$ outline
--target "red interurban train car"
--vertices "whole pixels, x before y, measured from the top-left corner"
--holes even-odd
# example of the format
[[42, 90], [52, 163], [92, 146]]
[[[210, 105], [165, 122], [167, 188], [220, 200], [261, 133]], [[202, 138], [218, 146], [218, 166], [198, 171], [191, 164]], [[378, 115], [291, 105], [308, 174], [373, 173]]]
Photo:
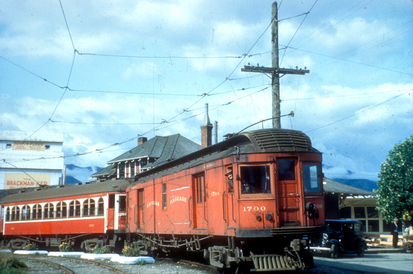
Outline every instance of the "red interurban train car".
[[1, 200], [2, 213], [1, 228], [3, 242], [10, 247], [18, 248], [30, 242], [48, 246], [59, 246], [64, 240], [74, 246], [88, 250], [99, 246], [120, 247], [126, 245], [157, 253], [176, 251], [193, 252], [203, 256], [210, 264], [221, 268], [244, 267], [258, 271], [289, 270], [311, 266], [313, 262], [308, 247], [312, 239], [321, 237], [325, 227], [324, 204], [322, 181], [322, 155], [312, 145], [308, 136], [299, 131], [280, 129], [265, 129], [238, 134], [224, 141], [138, 174], [131, 180], [111, 180], [74, 185], [47, 187], [40, 188], [36, 191], [25, 191], [7, 196]]
[[229, 268], [235, 265], [248, 267], [257, 271], [289, 270], [311, 266], [313, 261], [308, 248], [309, 242], [315, 237], [321, 237], [325, 222], [322, 180], [322, 154], [312, 147], [309, 137], [300, 131], [277, 129], [267, 129], [247, 132], [236, 135], [222, 142], [136, 175], [134, 181], [126, 190], [127, 218], [126, 229], [127, 245], [160, 252], [179, 250], [198, 252], [213, 265], [223, 268]]
[[122, 245], [121, 239], [125, 235], [126, 223], [126, 202], [125, 190], [130, 182], [123, 180], [117, 180], [94, 183], [87, 183], [76, 185], [66, 185], [35, 189], [34, 191], [25, 191], [7, 196], [1, 200], [2, 213], [1, 228], [3, 235], [2, 239], [3, 245], [16, 249], [22, 248], [29, 243], [35, 243], [41, 246], [59, 246], [62, 242], [66, 242], [73, 246], [81, 247], [86, 250], [90, 250], [96, 247]]

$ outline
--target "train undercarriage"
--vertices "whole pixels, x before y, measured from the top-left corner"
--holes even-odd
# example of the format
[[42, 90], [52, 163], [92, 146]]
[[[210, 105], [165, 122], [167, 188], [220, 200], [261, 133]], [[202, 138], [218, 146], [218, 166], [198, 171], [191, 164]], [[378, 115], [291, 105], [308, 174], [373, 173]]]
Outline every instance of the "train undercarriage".
[[301, 235], [294, 236], [292, 235], [286, 235], [260, 239], [205, 235], [206, 236], [190, 235], [182, 235], [176, 236], [172, 235], [150, 235], [137, 233], [137, 234], [128, 235], [124, 244], [133, 248], [137, 248], [146, 253], [159, 254], [180, 254], [184, 252], [191, 254], [197, 254], [203, 261], [220, 269], [245, 269], [249, 271], [258, 271], [262, 272], [279, 271], [285, 271], [310, 268], [314, 265], [312, 256], [308, 247], [308, 237]]
[[98, 235], [94, 234], [81, 234], [79, 235], [65, 235], [63, 238], [62, 235], [54, 235], [54, 237], [51, 235], [25, 236], [21, 235], [12, 237], [7, 237], [1, 241], [1, 246], [5, 248], [9, 248], [15, 250], [19, 250], [23, 249], [28, 245], [33, 243], [40, 247], [46, 247], [44, 248], [54, 247], [58, 248], [62, 243], [66, 243], [74, 250], [83, 250], [87, 252], [92, 252], [96, 248], [107, 247], [113, 249], [120, 249], [120, 251], [124, 244], [121, 242], [124, 238], [124, 234], [119, 235], [117, 234], [102, 234]]

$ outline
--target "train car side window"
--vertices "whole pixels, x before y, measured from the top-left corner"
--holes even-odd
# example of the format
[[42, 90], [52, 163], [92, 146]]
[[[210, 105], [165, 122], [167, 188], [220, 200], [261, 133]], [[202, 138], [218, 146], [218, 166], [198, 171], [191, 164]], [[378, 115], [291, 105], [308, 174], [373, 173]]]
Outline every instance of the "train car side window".
[[9, 221], [10, 221], [10, 207], [7, 207], [6, 214], [6, 220]]
[[89, 206], [90, 199], [86, 199], [83, 203], [83, 215], [81, 216], [85, 217], [90, 215]]
[[32, 219], [41, 219], [42, 217], [42, 206], [39, 204], [37, 204], [33, 206], [32, 213]]
[[304, 187], [305, 192], [321, 192], [321, 181], [320, 170], [319, 165], [311, 164], [304, 164], [303, 167]]
[[16, 215], [16, 210], [17, 206], [14, 206], [12, 209], [11, 219], [12, 221], [17, 220]]
[[95, 216], [95, 211], [96, 205], [95, 200], [91, 199], [89, 199], [89, 213], [88, 211], [89, 215], [87, 216]]
[[126, 212], [126, 196], [119, 196], [119, 212]]
[[104, 201], [102, 197], [100, 197], [98, 201], [98, 215], [100, 216], [104, 215]]
[[260, 194], [271, 193], [271, 187], [270, 168], [268, 164], [264, 166], [240, 166], [241, 182], [241, 194]]
[[203, 203], [205, 192], [205, 176], [206, 175], [202, 174], [195, 177], [194, 178], [194, 182], [196, 194], [196, 203], [198, 204]]
[[109, 195], [109, 207], [110, 209], [114, 209], [115, 205], [115, 195]]
[[167, 187], [165, 183], [163, 184], [162, 185], [162, 208], [165, 209], [167, 208]]
[[49, 203], [44, 206], [44, 217], [42, 218], [46, 219], [53, 218], [54, 208], [53, 204]]
[[294, 181], [295, 179], [295, 160], [285, 159], [287, 160], [279, 160], [277, 161], [278, 167], [278, 179], [281, 181], [290, 181], [288, 180]]
[[24, 205], [22, 209], [22, 220], [30, 220], [30, 209], [28, 205]]
[[67, 211], [66, 213], [67, 207], [65, 202], [59, 202], [56, 206], [56, 218], [65, 218], [67, 215]]

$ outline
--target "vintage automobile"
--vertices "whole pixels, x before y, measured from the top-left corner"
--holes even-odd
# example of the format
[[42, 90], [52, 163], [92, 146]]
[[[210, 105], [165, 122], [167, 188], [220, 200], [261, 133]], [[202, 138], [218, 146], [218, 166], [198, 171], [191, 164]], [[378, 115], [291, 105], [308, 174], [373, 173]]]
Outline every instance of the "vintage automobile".
[[367, 248], [366, 240], [362, 238], [363, 233], [362, 230], [362, 225], [361, 221], [352, 219], [339, 219], [335, 220], [331, 219], [326, 219], [326, 224], [328, 227], [328, 232], [323, 234], [323, 238], [321, 242], [317, 243], [313, 243], [313, 245], [310, 249], [315, 252], [323, 253], [328, 252], [332, 258], [337, 258], [339, 253], [342, 254], [356, 254], [361, 257], [364, 256], [364, 253]]

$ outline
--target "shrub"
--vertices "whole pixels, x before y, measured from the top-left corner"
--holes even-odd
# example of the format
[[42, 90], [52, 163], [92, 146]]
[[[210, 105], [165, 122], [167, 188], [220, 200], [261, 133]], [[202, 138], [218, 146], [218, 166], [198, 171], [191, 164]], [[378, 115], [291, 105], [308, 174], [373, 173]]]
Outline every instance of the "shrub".
[[34, 243], [28, 243], [27, 245], [22, 248], [25, 250], [35, 250], [37, 249], [37, 245]]
[[97, 247], [92, 250], [93, 253], [98, 254], [111, 253], [111, 248], [106, 246], [104, 247]]
[[67, 252], [71, 250], [71, 246], [66, 242], [62, 242], [59, 246], [59, 251], [63, 252]]
[[125, 246], [122, 251], [122, 254], [125, 256], [130, 256], [128, 257], [135, 256], [136, 256], [140, 254], [140, 249], [138, 248], [132, 248], [128, 246]]
[[0, 257], [0, 274], [17, 274], [24, 273], [24, 270], [28, 268], [27, 267], [25, 263], [24, 263], [18, 259], [8, 254], [1, 254]]

